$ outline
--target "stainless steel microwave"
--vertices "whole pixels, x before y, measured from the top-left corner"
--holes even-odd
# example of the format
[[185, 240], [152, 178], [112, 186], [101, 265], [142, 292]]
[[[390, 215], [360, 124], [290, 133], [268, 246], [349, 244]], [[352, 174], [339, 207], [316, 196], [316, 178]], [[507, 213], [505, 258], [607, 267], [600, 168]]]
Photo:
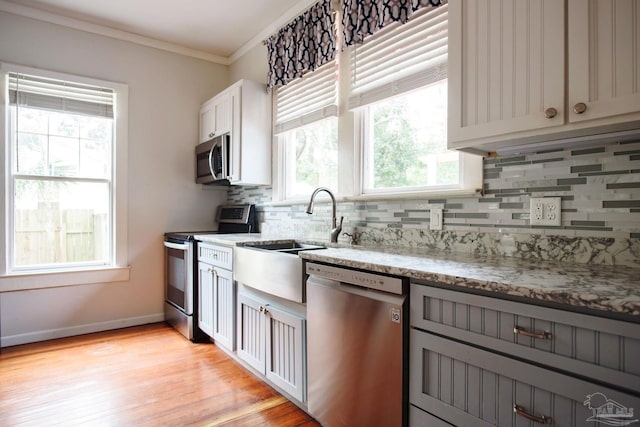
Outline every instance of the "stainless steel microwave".
[[229, 179], [230, 175], [230, 167], [231, 145], [230, 134], [226, 133], [215, 137], [208, 141], [200, 144], [196, 146], [196, 183], [205, 184], [213, 183]]

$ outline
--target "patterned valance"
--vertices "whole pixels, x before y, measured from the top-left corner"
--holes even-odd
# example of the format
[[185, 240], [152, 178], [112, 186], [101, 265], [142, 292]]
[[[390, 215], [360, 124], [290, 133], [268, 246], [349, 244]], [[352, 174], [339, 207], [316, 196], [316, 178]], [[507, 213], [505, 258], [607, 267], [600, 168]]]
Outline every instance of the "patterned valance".
[[301, 77], [308, 72], [312, 71], [335, 58], [336, 50], [336, 37], [334, 27], [335, 21], [331, 6], [331, 0], [321, 0], [290, 23], [266, 40], [268, 54], [269, 68], [267, 82], [268, 88], [285, 85], [291, 81]]
[[425, 7], [435, 7], [441, 5], [442, 0], [343, 0], [342, 5], [342, 21], [344, 42], [343, 47], [362, 43], [365, 37], [374, 34], [388, 24], [395, 22], [405, 23], [410, 19], [414, 12]]

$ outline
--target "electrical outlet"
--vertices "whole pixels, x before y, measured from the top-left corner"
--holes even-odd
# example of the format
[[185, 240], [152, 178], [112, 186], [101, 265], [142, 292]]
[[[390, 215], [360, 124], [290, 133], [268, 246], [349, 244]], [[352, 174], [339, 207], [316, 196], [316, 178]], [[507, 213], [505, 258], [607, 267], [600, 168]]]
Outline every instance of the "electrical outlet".
[[434, 208], [430, 209], [430, 229], [433, 230], [442, 230], [443, 228], [443, 210], [441, 209], [432, 209]]
[[530, 198], [530, 225], [538, 225], [561, 226], [561, 197], [545, 197], [543, 198]]

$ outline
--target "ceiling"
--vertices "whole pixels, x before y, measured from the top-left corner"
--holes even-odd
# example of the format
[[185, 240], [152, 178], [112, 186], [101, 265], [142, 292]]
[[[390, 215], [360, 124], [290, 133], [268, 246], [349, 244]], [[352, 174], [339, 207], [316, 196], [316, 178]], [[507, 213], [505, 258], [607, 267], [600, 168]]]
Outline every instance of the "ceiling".
[[228, 64], [292, 19], [316, 0], [124, 0], [0, 0], [0, 10], [112, 37], [123, 39], [220, 63]]

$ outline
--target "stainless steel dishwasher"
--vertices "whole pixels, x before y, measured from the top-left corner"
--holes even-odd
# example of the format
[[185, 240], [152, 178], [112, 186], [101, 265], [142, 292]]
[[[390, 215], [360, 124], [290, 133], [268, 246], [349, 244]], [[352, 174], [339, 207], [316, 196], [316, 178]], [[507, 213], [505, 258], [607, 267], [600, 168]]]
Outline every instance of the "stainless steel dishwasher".
[[305, 267], [307, 275], [307, 321], [308, 411], [326, 427], [350, 426], [407, 426], [408, 378], [407, 359], [408, 328], [407, 279], [311, 262], [307, 262]]

